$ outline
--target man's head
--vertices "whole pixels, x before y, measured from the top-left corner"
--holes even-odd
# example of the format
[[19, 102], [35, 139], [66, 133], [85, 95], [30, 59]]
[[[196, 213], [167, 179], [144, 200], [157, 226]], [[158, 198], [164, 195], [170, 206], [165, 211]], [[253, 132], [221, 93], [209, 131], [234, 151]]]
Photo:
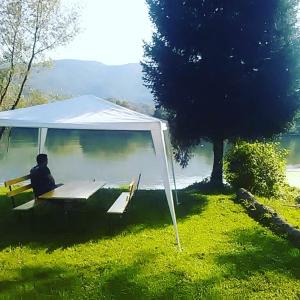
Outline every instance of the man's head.
[[40, 166], [46, 166], [48, 162], [47, 154], [38, 154], [36, 158], [37, 164]]

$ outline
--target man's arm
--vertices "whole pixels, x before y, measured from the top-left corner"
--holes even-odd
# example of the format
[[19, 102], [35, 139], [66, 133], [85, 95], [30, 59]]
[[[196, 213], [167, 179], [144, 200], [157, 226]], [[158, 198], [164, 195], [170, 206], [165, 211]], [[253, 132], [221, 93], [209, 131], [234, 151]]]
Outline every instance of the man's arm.
[[53, 186], [54, 188], [55, 186], [55, 182], [54, 178], [51, 173], [49, 168], [47, 167], [46, 166], [47, 171], [47, 175], [49, 182], [49, 184]]
[[55, 181], [52, 175], [51, 174], [51, 173], [48, 175], [49, 181], [51, 184], [51, 186], [52, 184], [54, 188], [55, 186]]

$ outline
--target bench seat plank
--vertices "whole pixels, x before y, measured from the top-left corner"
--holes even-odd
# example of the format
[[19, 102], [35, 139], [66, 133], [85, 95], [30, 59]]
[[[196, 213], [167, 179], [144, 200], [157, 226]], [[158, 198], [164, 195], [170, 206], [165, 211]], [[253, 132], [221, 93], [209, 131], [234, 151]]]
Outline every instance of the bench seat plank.
[[22, 186], [18, 188], [7, 193], [7, 196], [10, 197], [14, 196], [22, 192], [32, 188], [32, 185], [31, 184], [27, 184], [29, 185]]
[[14, 208], [12, 209], [15, 210], [27, 210], [31, 209], [39, 204], [41, 202], [39, 202], [35, 199], [32, 200], [27, 202], [21, 205]]
[[129, 198], [130, 194], [129, 192], [123, 192], [117, 199], [110, 208], [107, 212], [108, 213], [123, 213], [127, 206], [129, 202]]

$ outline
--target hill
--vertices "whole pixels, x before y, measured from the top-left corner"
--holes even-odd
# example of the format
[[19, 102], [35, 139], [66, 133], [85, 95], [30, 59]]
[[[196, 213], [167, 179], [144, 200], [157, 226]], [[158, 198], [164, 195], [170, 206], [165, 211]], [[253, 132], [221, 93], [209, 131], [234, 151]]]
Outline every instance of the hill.
[[70, 95], [74, 96], [86, 94], [92, 94], [104, 98], [116, 98], [132, 102], [153, 105], [152, 97], [148, 89], [143, 86], [142, 75], [142, 67], [138, 64], [133, 63], [129, 64], [112, 66], [103, 64], [95, 61], [67, 60], [55, 60], [50, 68], [45, 68], [37, 67], [33, 70], [28, 86], [46, 93], [64, 95]]

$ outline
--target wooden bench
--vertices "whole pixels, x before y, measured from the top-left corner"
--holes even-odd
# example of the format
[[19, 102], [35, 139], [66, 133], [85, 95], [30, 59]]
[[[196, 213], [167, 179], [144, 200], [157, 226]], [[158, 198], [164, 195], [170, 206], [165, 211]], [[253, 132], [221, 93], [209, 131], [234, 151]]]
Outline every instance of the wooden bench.
[[141, 175], [142, 174], [139, 174], [138, 181], [132, 181], [129, 185], [129, 187], [128, 192], [122, 192], [121, 194], [109, 209], [107, 212], [107, 213], [112, 214], [123, 214], [127, 206], [134, 195], [135, 192], [138, 188], [139, 183]]
[[11, 198], [13, 209], [16, 210], [20, 211], [29, 210], [38, 205], [41, 202], [35, 198], [21, 205], [17, 206], [16, 207], [15, 196], [25, 191], [32, 189], [32, 185], [31, 184], [27, 184], [20, 187], [14, 188], [14, 185], [19, 184], [26, 181], [30, 179], [30, 175], [26, 175], [26, 176], [21, 177], [10, 180], [4, 182], [5, 187], [6, 187], [10, 190], [7, 194], [7, 196]]

